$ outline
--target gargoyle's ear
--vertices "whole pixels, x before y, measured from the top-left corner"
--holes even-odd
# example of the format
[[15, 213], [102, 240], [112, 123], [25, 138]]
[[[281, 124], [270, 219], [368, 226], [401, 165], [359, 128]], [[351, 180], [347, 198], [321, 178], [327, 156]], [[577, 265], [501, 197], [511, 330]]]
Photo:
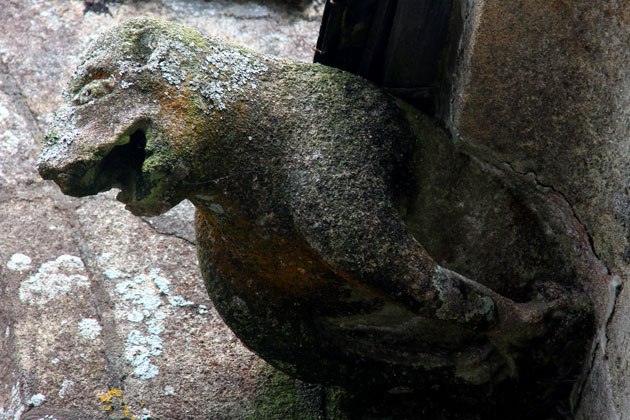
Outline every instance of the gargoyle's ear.
[[148, 62], [152, 54], [159, 44], [160, 35], [163, 31], [164, 23], [156, 19], [144, 18], [136, 18], [126, 22], [114, 30], [118, 37], [119, 45], [123, 45], [123, 53], [132, 55], [134, 60], [141, 64]]

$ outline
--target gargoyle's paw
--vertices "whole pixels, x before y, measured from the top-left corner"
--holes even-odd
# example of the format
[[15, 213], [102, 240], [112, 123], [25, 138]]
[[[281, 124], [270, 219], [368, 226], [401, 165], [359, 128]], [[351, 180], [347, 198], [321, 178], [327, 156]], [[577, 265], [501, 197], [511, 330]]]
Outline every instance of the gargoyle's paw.
[[497, 322], [497, 308], [491, 292], [483, 286], [452, 271], [439, 266], [432, 278], [433, 284], [438, 293], [441, 305], [435, 314], [439, 319], [456, 322], [477, 330], [486, 330]]

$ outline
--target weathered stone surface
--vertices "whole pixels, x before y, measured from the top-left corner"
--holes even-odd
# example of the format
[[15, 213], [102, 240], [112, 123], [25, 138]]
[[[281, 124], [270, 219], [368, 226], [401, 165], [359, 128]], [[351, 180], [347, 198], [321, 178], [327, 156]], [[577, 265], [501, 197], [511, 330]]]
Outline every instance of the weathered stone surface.
[[452, 47], [454, 65], [450, 80], [452, 88], [442, 106], [442, 113], [459, 146], [480, 159], [495, 165], [507, 164], [518, 174], [556, 192], [558, 201], [572, 210], [574, 222], [583, 226], [583, 243], [599, 261], [600, 271], [594, 270], [586, 285], [596, 304], [599, 327], [585, 371], [586, 386], [575, 390], [578, 418], [630, 419], [627, 402], [629, 370], [627, 361], [628, 331], [627, 288], [618, 294], [628, 278], [628, 180], [630, 172], [628, 130], [630, 123], [630, 24], [628, 2], [586, 1], [564, 1], [530, 2], [493, 0], [481, 2], [461, 2], [461, 18], [465, 25], [461, 43]]
[[[10, 238], [0, 244], [0, 396], [0, 418], [17, 419], [30, 403], [71, 407], [79, 407], [98, 417], [144, 416], [142, 402], [168, 408], [165, 417], [254, 418], [326, 417], [320, 410], [344, 399], [329, 393], [314, 410], [317, 394], [286, 379], [266, 379], [257, 370], [259, 361], [249, 353], [231, 352], [208, 372], [207, 365], [179, 347], [176, 356], [166, 346], [160, 355], [150, 355], [147, 367], [170, 368], [163, 394], [140, 395], [155, 378], [143, 381], [129, 377], [136, 370], [122, 350], [134, 321], [120, 321], [126, 329], [116, 329], [113, 350], [105, 354], [116, 312], [102, 302], [67, 302], [61, 286], [50, 305], [67, 304], [67, 314], [51, 311], [42, 314], [60, 329], [39, 328], [37, 280], [55, 273], [62, 287], [70, 276], [79, 280], [76, 293], [89, 298], [107, 295], [127, 308], [144, 303], [122, 298], [116, 289], [86, 294], [80, 276], [87, 276], [91, 286], [107, 283], [104, 264], [83, 240], [93, 228], [110, 239], [113, 260], [121, 256], [121, 273], [146, 274], [145, 290], [159, 290], [151, 267], [170, 268], [156, 248], [142, 266], [114, 250], [119, 245], [124, 251], [153, 246], [142, 238], [163, 237], [160, 247], [174, 247], [179, 255], [193, 258], [192, 249], [176, 235], [190, 240], [190, 234], [173, 227], [182, 220], [172, 214], [153, 226], [126, 216], [121, 207], [111, 203], [113, 197], [77, 200], [65, 198], [35, 175], [34, 162], [43, 125], [60, 102], [60, 93], [90, 36], [126, 16], [155, 13], [206, 30], [217, 30], [222, 38], [247, 44], [258, 50], [286, 55], [302, 42], [302, 28], [319, 23], [288, 19], [276, 10], [254, 4], [190, 1], [135, 2], [109, 6], [113, 16], [82, 15], [84, 2], [38, 1], [3, 2], [0, 15], [7, 28], [0, 37], [0, 215], [0, 233]], [[630, 419], [627, 409], [627, 289], [621, 290], [627, 276], [625, 252], [627, 209], [625, 193], [627, 130], [628, 11], [625, 2], [570, 2], [462, 1], [465, 42], [452, 48], [457, 76], [451, 79], [454, 95], [447, 95], [443, 113], [465, 158], [447, 157], [460, 168], [469, 168], [468, 158], [481, 162], [463, 184], [475, 188], [473, 180], [487, 178], [484, 167], [509, 184], [527, 186], [528, 194], [518, 200], [529, 215], [542, 204], [554, 230], [566, 225], [566, 235], [534, 235], [534, 245], [554, 236], [563, 238], [558, 249], [575, 247], [576, 267], [595, 300], [600, 326], [585, 374], [585, 386], [575, 391], [579, 419]], [[500, 195], [496, 207], [477, 207], [474, 219], [463, 221], [471, 228], [455, 247], [474, 252], [473, 271], [480, 271], [485, 250], [475, 248], [474, 238], [487, 235], [481, 222], [510, 202]], [[198, 329], [201, 314], [171, 305], [168, 295], [158, 295], [172, 317], [162, 335], [211, 351], [192, 334], [178, 329], [180, 317]], [[393, 411], [374, 410], [374, 403], [391, 408], [392, 396], [372, 395], [340, 403], [353, 407], [373, 405], [361, 419], [397, 416]], [[416, 220], [417, 232], [433, 242], [436, 257], [446, 242], [458, 236], [455, 229], [436, 237], [425, 220]], [[475, 418], [472, 410], [439, 414], [426, 407], [411, 412], [436, 419]], [[176, 392], [193, 382], [198, 390], [223, 390], [216, 401]], [[468, 266], [459, 253], [443, 252], [438, 262], [447, 266]], [[183, 380], [181, 371], [165, 362], [166, 353], [193, 369]], [[525, 261], [548, 255], [535, 246], [519, 252]], [[77, 359], [65, 340], [77, 346], [100, 346]], [[206, 300], [204, 293], [194, 294], [191, 282], [183, 281], [192, 294], [183, 296], [199, 305]], [[104, 218], [123, 227], [115, 232], [99, 222], [101, 208], [110, 215]], [[73, 385], [74, 365], [82, 369], [85, 388]], [[511, 284], [500, 279], [500, 264], [493, 264], [492, 284]], [[57, 368], [45, 355], [57, 352], [63, 356], [53, 356], [72, 368]], [[142, 316], [140, 327], [147, 332], [156, 316]], [[521, 271], [532, 265], [512, 261], [507, 270]], [[104, 312], [100, 335], [88, 340], [97, 331], [98, 308]], [[521, 237], [517, 228], [507, 243], [517, 246]], [[147, 335], [131, 340], [149, 349]], [[467, 189], [457, 186], [443, 195], [447, 197]], [[552, 258], [545, 257], [543, 269], [553, 268]], [[342, 418], [341, 413], [330, 410], [327, 418]], [[522, 204], [534, 193], [541, 200]], [[267, 401], [284, 402], [278, 411]], [[302, 57], [309, 61], [311, 52], [304, 47]], [[508, 261], [509, 250], [500, 249], [503, 259]], [[448, 217], [458, 219], [462, 215], [454, 210]], [[161, 272], [174, 286], [178, 280]], [[90, 207], [79, 218], [74, 211]], [[77, 264], [72, 256], [80, 256], [84, 268]], [[132, 311], [131, 320], [141, 318]], [[479, 405], [473, 396], [470, 406]]]
[[[84, 199], [70, 199], [39, 178], [34, 167], [45, 125], [60, 102], [62, 92], [87, 44], [101, 31], [126, 18], [141, 15], [164, 16], [268, 52], [310, 61], [320, 19], [310, 10], [288, 12], [266, 3], [183, 1], [150, 1], [109, 4], [111, 15], [84, 13], [84, 1], [26, 1], [3, 1], [0, 12], [3, 28], [0, 38], [0, 356], [0, 420], [18, 420], [23, 415], [45, 416], [50, 408], [72, 410], [76, 418], [108, 418], [223, 419], [292, 418], [319, 417], [321, 393], [304, 390], [304, 385], [280, 375], [241, 345], [216, 314], [199, 276], [191, 229], [192, 210], [182, 206], [161, 217], [143, 220], [131, 216], [109, 195]], [[283, 406], [270, 404], [269, 395], [283, 395]]]
[[[103, 34], [90, 48], [74, 75], [46, 139], [38, 164], [43, 177], [54, 180], [66, 194], [83, 197], [119, 186], [118, 198], [135, 215], [157, 215], [188, 198], [197, 208], [197, 242], [202, 274], [218, 311], [243, 342], [280, 369], [310, 382], [339, 385], [369, 393], [404, 393], [430, 417], [456, 401], [461, 405], [450, 414], [459, 419], [480, 395], [492, 395], [493, 402], [474, 411], [474, 416], [504, 415], [518, 407], [542, 415], [551, 415], [547, 406], [565, 400], [592, 333], [589, 303], [582, 291], [592, 273], [602, 269], [587, 243], [581, 242], [586, 233], [556, 192], [518, 175], [508, 167], [495, 167], [454, 148], [443, 131], [408, 105], [403, 115], [392, 99], [361, 78], [334, 69], [282, 60], [227, 45], [187, 28], [160, 20], [136, 19]], [[429, 241], [433, 255], [478, 277], [477, 283], [438, 265], [413, 238]], [[505, 222], [493, 223], [499, 213]], [[446, 224], [431, 219], [438, 214]]]

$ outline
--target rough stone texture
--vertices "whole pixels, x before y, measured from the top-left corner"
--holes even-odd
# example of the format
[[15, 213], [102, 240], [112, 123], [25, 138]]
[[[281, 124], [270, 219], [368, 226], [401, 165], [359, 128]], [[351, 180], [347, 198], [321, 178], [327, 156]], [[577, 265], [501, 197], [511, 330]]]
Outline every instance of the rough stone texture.
[[627, 2], [589, 1], [557, 1], [533, 2], [488, 0], [481, 2], [461, 2], [461, 17], [465, 29], [459, 45], [453, 45], [452, 89], [442, 107], [442, 113], [459, 146], [481, 159], [494, 165], [506, 163], [518, 174], [531, 177], [539, 184], [555, 190], [564, 204], [572, 209], [575, 221], [582, 224], [587, 236], [585, 240], [604, 267], [603, 271], [589, 279], [587, 286], [596, 304], [599, 329], [594, 341], [592, 355], [586, 362], [584, 386], [576, 388], [574, 395], [578, 419], [630, 419], [627, 395], [630, 371], [627, 361], [628, 335], [628, 291], [624, 286], [628, 278], [628, 223], [630, 198], [627, 187], [629, 174], [630, 74], [630, 6]]
[[[558, 193], [516, 173], [508, 164], [497, 168], [453, 147], [444, 132], [408, 105], [404, 115], [392, 99], [361, 78], [326, 67], [282, 60], [223, 44], [190, 29], [161, 20], [138, 19], [119, 26], [103, 35], [90, 47], [70, 82], [64, 101], [48, 131], [38, 164], [41, 175], [56, 182], [67, 195], [84, 196], [118, 186], [122, 191], [117, 197], [135, 215], [160, 214], [187, 197], [198, 208], [196, 233], [201, 270], [216, 308], [240, 339], [274, 365], [309, 382], [340, 385], [355, 392], [407, 394], [406, 415], [421, 407], [426, 416], [435, 416], [457, 401], [457, 407], [447, 410], [451, 418], [500, 416], [553, 416], [567, 410], [568, 395], [592, 332], [588, 301], [581, 292], [603, 268], [584, 239], [588, 235]], [[126, 357], [140, 377], [150, 377], [155, 369], [147, 358], [161, 353], [159, 337], [144, 337], [131, 330], [128, 340], [134, 347]], [[142, 278], [119, 282], [117, 290], [134, 303], [156, 306], [147, 296]], [[480, 284], [437, 265], [412, 236], [412, 232], [448, 265], [473, 274]], [[162, 294], [169, 296], [158, 273], [149, 273]], [[469, 411], [480, 396], [491, 396], [492, 402]], [[500, 213], [503, 223], [493, 221]]]
[[[143, 220], [131, 218], [113, 200], [113, 194], [82, 200], [63, 198], [56, 189], [38, 180], [33, 166], [42, 129], [61, 100], [59, 95], [89, 37], [124, 17], [144, 13], [163, 15], [203, 29], [215, 28], [224, 37], [267, 52], [293, 51], [293, 43], [282, 37], [293, 30], [300, 34], [303, 23], [317, 29], [317, 21], [287, 20], [276, 9], [254, 4], [190, 1], [141, 2], [109, 6], [113, 16], [83, 14], [83, 1], [28, 1], [3, 2], [0, 15], [7, 28], [0, 37], [0, 233], [0, 286], [0, 418], [17, 419], [30, 405], [78, 407], [100, 417], [147, 416], [143, 408], [165, 407], [166, 418], [239, 418], [342, 417], [333, 410], [323, 413], [338, 397], [333, 394], [322, 400], [317, 391], [260, 368], [261, 362], [239, 345], [225, 328], [217, 326], [208, 337], [207, 324], [217, 321], [197, 278], [193, 281], [164, 257], [166, 247], [185, 257], [175, 265], [194, 262], [190, 233], [177, 228], [181, 217]], [[574, 392], [579, 419], [628, 419], [628, 291], [622, 287], [626, 280], [627, 163], [628, 61], [628, 6], [626, 2], [582, 1], [519, 2], [511, 1], [460, 2], [465, 31], [462, 44], [452, 46], [455, 74], [442, 111], [459, 147], [510, 182], [529, 184], [549, 196], [547, 212], [563, 222], [577, 237], [575, 254], [582, 254], [585, 277], [598, 311], [599, 328], [585, 371], [585, 385]], [[178, 393], [187, 383], [217, 396], [210, 404], [206, 395]], [[42, 296], [37, 281], [54, 282], [56, 293]], [[91, 229], [106, 236], [111, 247], [103, 253]], [[147, 250], [153, 260], [128, 258], [140, 249]], [[75, 279], [71, 293], [86, 299], [68, 300], [68, 279]], [[229, 353], [213, 352], [215, 338]], [[454, 419], [454, 415], [433, 413], [432, 419]], [[161, 370], [155, 378], [143, 380], [137, 376], [151, 376], [154, 366]], [[384, 412], [358, 418], [383, 418], [393, 414]], [[187, 346], [169, 347], [167, 336]], [[191, 347], [204, 349], [200, 355], [187, 352]], [[162, 389], [149, 384], [167, 380]], [[177, 360], [179, 364], [166, 363], [166, 355]], [[50, 307], [41, 309], [38, 302], [44, 299]], [[204, 361], [207, 356], [216, 361], [210, 367]], [[311, 53], [304, 48], [303, 58], [308, 61]], [[140, 299], [138, 289], [151, 299]], [[444, 253], [444, 265], [453, 257]], [[100, 301], [95, 296], [108, 296], [110, 300]], [[119, 271], [107, 271], [109, 263]]]
[[[177, 20], [261, 51], [310, 61], [319, 23], [317, 9], [285, 12], [278, 3], [179, 1], [142, 1], [108, 5], [111, 14], [84, 13], [84, 1], [3, 1], [0, 14], [3, 25], [0, 43], [0, 277], [0, 420], [17, 420], [23, 415], [43, 416], [50, 407], [78, 409], [85, 418], [171, 418], [251, 419], [319, 418], [321, 393], [279, 375], [240, 344], [219, 318], [207, 296], [196, 264], [191, 207], [180, 206], [161, 218], [134, 218], [113, 200], [113, 194], [83, 199], [72, 199], [62, 195], [57, 187], [41, 180], [34, 169], [43, 129], [61, 100], [61, 94], [79, 60], [79, 54], [99, 32], [127, 18], [140, 15], [155, 15]], [[268, 395], [277, 395], [282, 404], [272, 405]]]

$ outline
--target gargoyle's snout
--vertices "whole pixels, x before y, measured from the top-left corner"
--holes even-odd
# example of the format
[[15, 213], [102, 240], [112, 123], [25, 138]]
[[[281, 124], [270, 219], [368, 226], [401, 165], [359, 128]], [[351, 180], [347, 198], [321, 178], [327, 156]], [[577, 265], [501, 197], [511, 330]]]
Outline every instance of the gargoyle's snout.
[[104, 145], [89, 152], [85, 150], [78, 154], [69, 140], [49, 133], [44, 141], [45, 145], [38, 160], [38, 169], [42, 178], [54, 181], [60, 187], [64, 194], [75, 196], [82, 196], [93, 195], [117, 187], [127, 191], [127, 193], [134, 194], [140, 182], [142, 165], [146, 156], [146, 135], [144, 130], [137, 130], [130, 135], [126, 143], [108, 147]]
[[37, 162], [38, 170], [42, 178], [54, 181], [66, 195], [79, 196], [92, 195], [98, 193], [98, 186], [86, 181], [87, 176], [92, 170], [94, 163], [92, 159], [88, 156], [75, 156], [72, 152], [72, 148], [73, 139], [66, 136], [60, 136], [54, 133], [48, 133], [44, 140], [44, 146]]

